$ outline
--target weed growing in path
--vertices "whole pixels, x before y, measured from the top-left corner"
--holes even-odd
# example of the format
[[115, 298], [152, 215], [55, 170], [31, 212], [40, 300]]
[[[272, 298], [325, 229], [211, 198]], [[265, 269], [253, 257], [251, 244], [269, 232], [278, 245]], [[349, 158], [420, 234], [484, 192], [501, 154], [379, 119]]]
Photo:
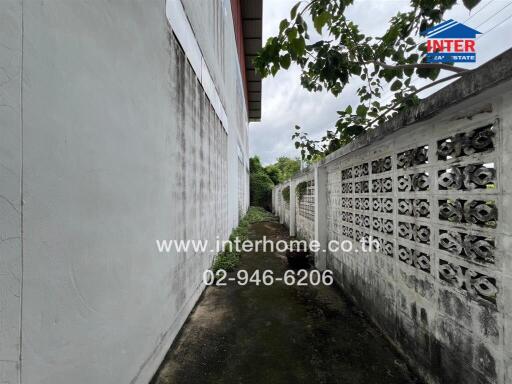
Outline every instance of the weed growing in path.
[[[267, 221], [274, 221], [277, 219], [271, 213], [260, 207], [255, 207], [251, 206], [244, 217], [240, 221], [239, 226], [232, 231], [229, 239], [233, 244], [237, 239], [240, 243], [248, 239], [248, 235], [249, 225], [255, 223]], [[239, 261], [241, 253], [236, 251], [235, 247], [231, 247], [227, 245], [224, 251], [218, 254], [213, 264], [212, 269], [215, 272], [220, 269], [231, 271], [235, 269]]]

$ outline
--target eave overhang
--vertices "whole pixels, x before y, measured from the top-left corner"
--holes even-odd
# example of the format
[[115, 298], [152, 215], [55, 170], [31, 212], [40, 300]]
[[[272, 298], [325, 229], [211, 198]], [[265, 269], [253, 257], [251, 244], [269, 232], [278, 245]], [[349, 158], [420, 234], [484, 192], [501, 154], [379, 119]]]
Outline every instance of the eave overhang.
[[244, 53], [245, 68], [240, 68], [245, 72], [246, 92], [249, 121], [260, 121], [261, 117], [261, 92], [262, 90], [261, 77], [256, 74], [253, 61], [258, 51], [262, 46], [262, 4], [263, 0], [240, 0], [241, 9]]

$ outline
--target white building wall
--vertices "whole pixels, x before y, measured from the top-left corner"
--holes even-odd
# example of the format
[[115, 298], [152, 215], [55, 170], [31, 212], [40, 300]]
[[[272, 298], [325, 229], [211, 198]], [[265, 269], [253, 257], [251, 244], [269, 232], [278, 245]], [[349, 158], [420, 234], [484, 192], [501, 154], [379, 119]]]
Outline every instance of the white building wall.
[[[165, 0], [59, 1], [5, 0], [0, 11], [0, 117], [2, 137], [0, 144], [0, 383], [148, 383], [181, 326], [202, 291], [202, 271], [211, 265], [213, 254], [159, 254], [155, 239], [226, 239], [239, 218], [238, 151], [247, 163], [247, 116], [234, 71], [238, 66], [229, 2], [222, 3], [223, 11], [212, 15], [210, 8], [184, 1], [186, 13], [202, 11], [199, 20], [190, 15], [181, 22], [192, 21], [193, 40], [198, 41], [203, 56], [199, 75], [193, 66], [194, 60], [184, 41], [177, 41], [167, 18]], [[223, 62], [212, 62], [208, 46], [224, 47]], [[223, 25], [226, 32], [212, 35], [208, 24]], [[219, 101], [226, 114], [219, 113]]]
[[[183, 5], [210, 75], [216, 87], [220, 99], [226, 112], [229, 129], [228, 147], [229, 165], [228, 190], [231, 197], [238, 193], [238, 181], [237, 152], [242, 154], [244, 162], [248, 164], [249, 151], [248, 144], [248, 121], [241, 74], [239, 63], [237, 59], [237, 51], [233, 26], [230, 0], [212, 0], [208, 1], [192, 0], [182, 0]], [[228, 203], [229, 215], [229, 228], [234, 228], [238, 222], [238, 204], [236, 199], [229, 198]], [[179, 2], [180, 0], [168, 0], [172, 2]]]
[[21, 216], [21, 92], [21, 49], [22, 45], [21, 6], [20, 0], [7, 0], [2, 2], [0, 13], [0, 383], [17, 383], [19, 378], [18, 370], [20, 351], [20, 322], [22, 269]]

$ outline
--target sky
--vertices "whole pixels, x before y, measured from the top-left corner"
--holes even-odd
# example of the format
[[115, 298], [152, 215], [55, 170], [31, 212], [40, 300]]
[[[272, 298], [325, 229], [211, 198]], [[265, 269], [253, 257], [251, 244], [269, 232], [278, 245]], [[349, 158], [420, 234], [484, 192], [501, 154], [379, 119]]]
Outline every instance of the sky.
[[[262, 115], [261, 122], [250, 124], [249, 129], [250, 150], [251, 156], [258, 155], [264, 165], [273, 163], [279, 156], [298, 157], [300, 153], [295, 148], [291, 138], [296, 124], [300, 126], [314, 138], [320, 138], [328, 129], [332, 129], [337, 118], [336, 111], [345, 109], [348, 104], [357, 105], [356, 86], [351, 84], [345, 88], [342, 94], [336, 97], [326, 92], [311, 93], [300, 86], [300, 68], [292, 65], [288, 71], [279, 71], [276, 76], [264, 79], [262, 85]], [[462, 2], [446, 13], [444, 18], [459, 21], [483, 33], [477, 41], [477, 62], [473, 64], [457, 64], [469, 68], [473, 68], [482, 64], [511, 47], [512, 25], [512, 0], [483, 0], [470, 12], [462, 6]], [[399, 11], [409, 10], [409, 1], [399, 0], [355, 0], [354, 5], [350, 7], [347, 14], [350, 19], [359, 24], [361, 30], [368, 35], [379, 36], [387, 29], [389, 19]], [[298, 0], [264, 0], [263, 29], [263, 44], [269, 37], [277, 34], [280, 20], [289, 16], [290, 10]], [[430, 92], [418, 95], [423, 98], [437, 89], [433, 88]]]

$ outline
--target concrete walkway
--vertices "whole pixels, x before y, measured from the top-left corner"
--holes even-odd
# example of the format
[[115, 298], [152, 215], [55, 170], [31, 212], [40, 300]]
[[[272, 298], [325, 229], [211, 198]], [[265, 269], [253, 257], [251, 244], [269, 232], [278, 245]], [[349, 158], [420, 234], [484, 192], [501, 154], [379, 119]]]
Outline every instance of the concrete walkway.
[[[419, 383], [383, 337], [337, 288], [323, 286], [311, 287], [286, 286], [282, 281], [269, 286], [250, 284], [243, 286], [230, 282], [226, 287], [209, 287], [192, 313], [154, 379], [153, 384], [245, 383], [317, 383], [370, 384]], [[276, 253], [243, 254], [239, 268], [249, 271], [271, 269], [275, 276], [282, 276], [287, 268], [286, 258]], [[277, 223], [267, 222], [251, 225], [250, 236], [253, 240], [265, 236], [276, 239], [287, 239], [285, 228]]]

